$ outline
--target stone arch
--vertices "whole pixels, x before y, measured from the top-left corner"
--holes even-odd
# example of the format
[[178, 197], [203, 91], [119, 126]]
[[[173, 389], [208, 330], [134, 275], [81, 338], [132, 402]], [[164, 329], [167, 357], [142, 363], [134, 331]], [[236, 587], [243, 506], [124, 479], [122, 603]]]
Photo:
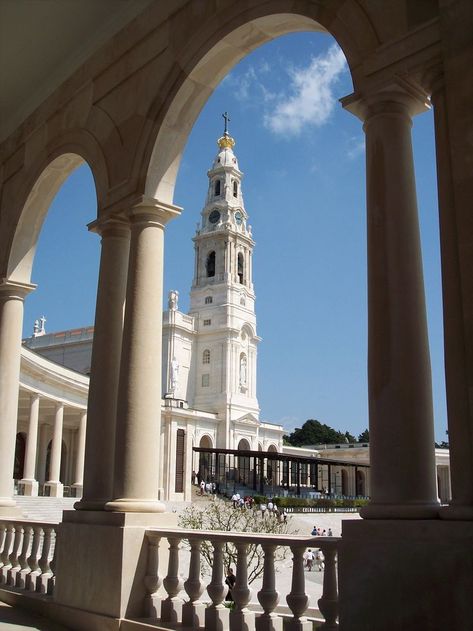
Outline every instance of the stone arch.
[[199, 447], [206, 448], [213, 448], [213, 443], [212, 439], [209, 434], [205, 434], [201, 436], [199, 443]]
[[277, 453], [278, 451], [278, 449], [276, 445], [272, 444], [270, 444], [268, 448], [268, 452]]
[[[295, 10], [293, 0], [270, 0], [266, 3], [250, 8], [239, 2], [227, 10], [223, 27], [220, 12], [206, 16], [205, 31], [198, 28], [189, 34], [181, 61], [172, 68], [148, 112], [148, 119], [154, 121], [154, 128], [144, 130], [141, 144], [144, 148], [142, 162], [139, 172], [145, 196], [154, 197], [165, 203], [172, 203], [176, 178], [183, 150], [189, 133], [203, 106], [215, 88], [233, 66], [256, 48], [269, 41], [284, 34], [306, 31], [331, 33], [344, 52], [355, 84], [357, 77], [356, 71], [367, 52], [376, 48], [380, 41], [368, 16], [358, 4], [352, 3], [344, 7], [344, 17], [340, 19], [309, 0], [300, 0]], [[162, 94], [169, 95], [163, 104]]]
[[72, 172], [83, 164], [87, 164], [92, 172], [96, 188], [98, 209], [104, 202], [108, 185], [107, 169], [100, 152], [96, 150], [98, 158], [86, 159], [90, 152], [85, 150], [81, 147], [67, 145], [59, 147], [48, 155], [48, 159], [40, 159], [24, 179], [26, 183], [24, 187], [25, 194], [24, 201], [20, 201], [17, 211], [17, 221], [13, 233], [9, 235], [8, 258], [5, 265], [5, 276], [10, 280], [22, 283], [30, 283], [35, 252], [42, 226], [52, 201], [62, 185]]

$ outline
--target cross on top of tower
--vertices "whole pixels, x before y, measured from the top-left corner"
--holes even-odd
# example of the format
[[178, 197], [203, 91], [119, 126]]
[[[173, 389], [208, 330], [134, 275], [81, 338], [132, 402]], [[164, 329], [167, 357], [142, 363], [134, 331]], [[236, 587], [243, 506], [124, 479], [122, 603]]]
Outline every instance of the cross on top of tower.
[[225, 111], [222, 115], [222, 118], [223, 116], [225, 122], [224, 125], [224, 135], [228, 135], [228, 123], [231, 120], [228, 114], [229, 113]]
[[232, 149], [235, 144], [235, 140], [229, 135], [228, 128], [228, 123], [231, 119], [226, 111], [222, 115], [224, 121], [224, 132], [223, 136], [219, 138], [217, 142], [218, 146], [222, 149], [228, 148]]

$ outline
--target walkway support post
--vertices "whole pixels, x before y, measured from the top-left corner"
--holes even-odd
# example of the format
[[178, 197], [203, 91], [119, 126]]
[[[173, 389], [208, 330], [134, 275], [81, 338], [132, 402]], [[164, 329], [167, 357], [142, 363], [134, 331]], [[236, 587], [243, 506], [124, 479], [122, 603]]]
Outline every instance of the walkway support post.
[[2, 445], [2, 456], [0, 460], [0, 515], [13, 515], [21, 514], [13, 498], [13, 477], [19, 389], [21, 344], [23, 320], [23, 304], [25, 296], [36, 286], [23, 283], [14, 282], [3, 279], [0, 283], [0, 420], [0, 445]]

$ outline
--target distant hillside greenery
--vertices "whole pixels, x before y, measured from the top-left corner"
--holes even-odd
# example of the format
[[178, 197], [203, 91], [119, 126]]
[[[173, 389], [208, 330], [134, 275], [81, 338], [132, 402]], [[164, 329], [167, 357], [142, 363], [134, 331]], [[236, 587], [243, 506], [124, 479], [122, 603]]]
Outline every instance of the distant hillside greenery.
[[301, 428], [296, 428], [291, 434], [283, 436], [285, 444], [297, 447], [318, 444], [327, 444], [354, 443], [358, 442], [363, 443], [369, 442], [369, 430], [367, 429], [358, 436], [358, 439], [347, 431], [343, 432], [338, 431], [325, 424], [313, 419], [308, 419]]

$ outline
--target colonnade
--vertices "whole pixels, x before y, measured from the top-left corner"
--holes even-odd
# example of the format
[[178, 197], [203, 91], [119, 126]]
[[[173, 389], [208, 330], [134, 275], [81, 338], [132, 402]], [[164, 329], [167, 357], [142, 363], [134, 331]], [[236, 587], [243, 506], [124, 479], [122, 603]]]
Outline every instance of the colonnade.
[[[49, 472], [46, 471], [46, 458], [49, 441], [40, 439], [40, 414], [41, 394], [32, 391], [30, 398], [30, 406], [27, 431], [24, 464], [22, 478], [18, 481], [21, 486], [20, 493], [29, 496], [38, 496], [39, 481], [41, 481], [46, 472], [48, 478], [44, 478], [44, 494], [60, 498], [63, 494], [63, 480], [60, 479], [63, 438], [64, 432], [64, 420], [65, 404], [59, 401], [55, 401], [54, 419], [52, 425], [52, 436]], [[78, 426], [76, 434], [74, 470], [72, 487], [75, 495], [82, 495], [87, 415], [86, 409], [77, 408]], [[43, 432], [49, 426], [46, 422], [41, 425]]]

